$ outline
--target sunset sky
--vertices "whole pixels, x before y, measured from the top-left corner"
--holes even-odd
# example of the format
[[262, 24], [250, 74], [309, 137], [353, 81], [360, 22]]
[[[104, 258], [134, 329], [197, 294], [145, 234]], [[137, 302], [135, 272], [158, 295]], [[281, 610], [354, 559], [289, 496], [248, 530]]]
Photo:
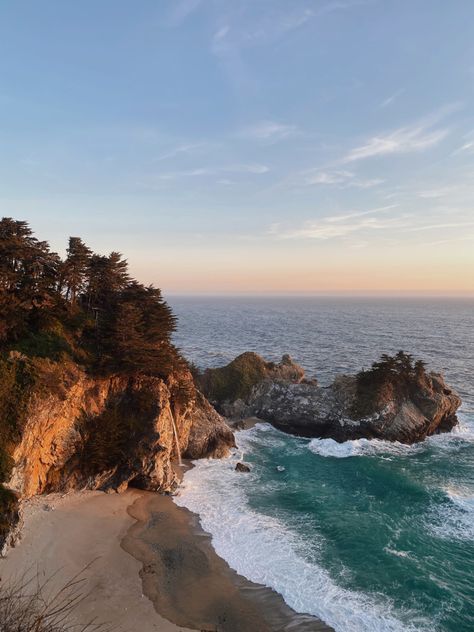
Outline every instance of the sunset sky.
[[62, 252], [69, 235], [80, 235], [96, 252], [122, 251], [139, 280], [157, 284], [167, 293], [285, 293], [289, 292], [474, 294], [474, 1], [468, 0], [126, 0], [1, 0], [0, 9], [0, 214], [28, 220], [37, 235]]

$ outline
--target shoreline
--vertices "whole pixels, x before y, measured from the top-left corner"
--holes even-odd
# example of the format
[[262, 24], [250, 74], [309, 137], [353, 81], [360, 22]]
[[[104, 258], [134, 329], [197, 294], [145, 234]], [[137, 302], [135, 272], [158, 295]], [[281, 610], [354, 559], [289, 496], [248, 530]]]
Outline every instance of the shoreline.
[[197, 515], [175, 504], [171, 497], [140, 490], [130, 489], [120, 494], [91, 491], [74, 492], [34, 497], [22, 502], [22, 516], [15, 543], [0, 560], [0, 578], [3, 584], [13, 582], [25, 573], [42, 582], [48, 580], [48, 590], [53, 594], [79, 573], [82, 599], [70, 616], [71, 624], [81, 626], [93, 620], [121, 632], [189, 632], [194, 629], [209, 632], [291, 632], [321, 632], [332, 630], [313, 616], [295, 613], [278, 593], [267, 587], [253, 583], [236, 573], [213, 549], [210, 535], [202, 530]]
[[191, 632], [186, 628], [177, 626], [160, 616], [143, 592], [139, 575], [141, 564], [121, 548], [120, 543], [134, 521], [126, 510], [144, 493], [137, 490], [127, 490], [121, 494], [92, 491], [74, 492], [33, 497], [22, 502], [22, 520], [15, 545], [8, 548], [6, 556], [0, 559], [0, 577], [2, 584], [14, 583], [25, 575], [35, 583], [48, 581], [46, 596], [52, 595], [63, 588], [73, 578], [79, 574], [81, 600], [68, 617], [68, 624], [81, 629], [88, 623], [103, 624], [112, 632]]
[[201, 528], [198, 515], [174, 503], [171, 497], [146, 492], [127, 509], [136, 521], [122, 541], [122, 547], [144, 565], [140, 573], [144, 592], [161, 615], [177, 624], [209, 632], [289, 632], [295, 630], [302, 632], [324, 632], [333, 630], [314, 616], [297, 613], [288, 606], [280, 595], [270, 588], [252, 582], [237, 573], [215, 551], [211, 542], [211, 536]]

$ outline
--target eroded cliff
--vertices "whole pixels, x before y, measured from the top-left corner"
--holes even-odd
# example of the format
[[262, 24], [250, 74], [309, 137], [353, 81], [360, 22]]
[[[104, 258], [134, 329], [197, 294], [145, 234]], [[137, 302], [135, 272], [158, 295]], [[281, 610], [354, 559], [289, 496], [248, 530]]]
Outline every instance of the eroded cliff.
[[[177, 479], [172, 463], [180, 456], [195, 458], [225, 456], [234, 443], [233, 433], [221, 417], [195, 387], [191, 373], [184, 367], [171, 373], [167, 379], [141, 375], [93, 377], [73, 363], [43, 361], [39, 364], [41, 377], [24, 395], [27, 399], [23, 413], [16, 426], [8, 451], [10, 468], [5, 487], [21, 499], [48, 492], [82, 489], [123, 490], [129, 485], [162, 492], [172, 491], [176, 487]], [[28, 364], [30, 360], [13, 353], [9, 363]], [[14, 506], [8, 521], [14, 520]], [[38, 374], [38, 361], [34, 367]]]
[[75, 365], [60, 367], [51, 363], [49, 368], [51, 379], [57, 380], [54, 391], [32, 393], [20, 440], [12, 454], [14, 465], [8, 487], [25, 497], [45, 492], [84, 488], [121, 490], [130, 484], [152, 490], [169, 491], [176, 486], [176, 476], [171, 465], [172, 460], [188, 453], [194, 458], [225, 455], [234, 442], [231, 430], [196, 389], [191, 374], [185, 370], [171, 374], [167, 380], [144, 376], [91, 378]]

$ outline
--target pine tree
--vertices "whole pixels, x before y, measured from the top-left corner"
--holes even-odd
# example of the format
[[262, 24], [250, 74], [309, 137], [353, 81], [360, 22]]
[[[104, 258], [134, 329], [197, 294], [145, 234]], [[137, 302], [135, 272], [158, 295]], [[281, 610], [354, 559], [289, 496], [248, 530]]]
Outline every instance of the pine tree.
[[92, 253], [90, 249], [85, 245], [81, 238], [77, 237], [70, 237], [67, 252], [67, 257], [64, 263], [63, 270], [63, 281], [66, 287], [66, 299], [70, 301], [73, 306], [76, 304], [78, 294], [86, 288], [86, 281], [89, 264]]

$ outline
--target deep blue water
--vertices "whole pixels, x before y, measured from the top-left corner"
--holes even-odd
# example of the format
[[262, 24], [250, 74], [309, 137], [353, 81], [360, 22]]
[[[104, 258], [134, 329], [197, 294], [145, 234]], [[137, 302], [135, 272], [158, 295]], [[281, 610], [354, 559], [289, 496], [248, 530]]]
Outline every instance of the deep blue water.
[[[212, 534], [215, 548], [235, 569], [250, 579], [276, 588], [294, 609], [319, 616], [340, 631], [442, 630], [451, 632], [474, 630], [474, 300], [453, 300], [286, 298], [259, 299], [239, 298], [175, 298], [170, 301], [180, 320], [176, 341], [187, 357], [202, 367], [221, 365], [245, 350], [253, 350], [274, 361], [288, 352], [310, 373], [326, 383], [338, 372], [351, 372], [367, 366], [382, 353], [403, 349], [425, 360], [431, 368], [444, 371], [448, 382], [464, 397], [459, 429], [411, 447], [377, 441], [354, 441], [339, 445], [330, 440], [308, 440], [285, 435], [265, 424], [237, 434], [239, 448], [229, 460], [200, 462], [185, 476], [185, 485], [177, 501], [199, 514], [204, 528]], [[233, 471], [236, 461], [243, 458], [253, 466], [250, 475], [243, 476]]]

